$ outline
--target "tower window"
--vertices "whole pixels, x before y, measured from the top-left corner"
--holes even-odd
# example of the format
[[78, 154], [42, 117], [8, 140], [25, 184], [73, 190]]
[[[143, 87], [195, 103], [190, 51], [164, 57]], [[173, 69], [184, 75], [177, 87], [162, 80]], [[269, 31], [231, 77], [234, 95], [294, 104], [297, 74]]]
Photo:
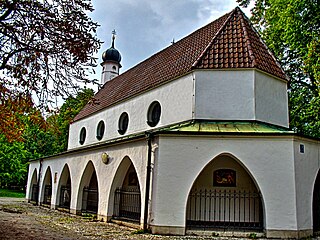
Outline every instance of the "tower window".
[[119, 119], [118, 126], [118, 130], [119, 134], [123, 135], [127, 130], [128, 126], [129, 120], [128, 114], [125, 112], [123, 112], [120, 117]]
[[156, 126], [160, 120], [161, 112], [161, 106], [159, 102], [155, 101], [150, 104], [147, 115], [147, 124], [152, 127]]
[[83, 126], [81, 130], [80, 131], [79, 142], [82, 146], [84, 144], [86, 137], [86, 128], [84, 127]]
[[113, 66], [112, 68], [115, 72], [117, 70], [116, 66]]
[[97, 128], [96, 137], [98, 140], [101, 140], [103, 137], [105, 129], [105, 124], [103, 120], [101, 120], [98, 124]]

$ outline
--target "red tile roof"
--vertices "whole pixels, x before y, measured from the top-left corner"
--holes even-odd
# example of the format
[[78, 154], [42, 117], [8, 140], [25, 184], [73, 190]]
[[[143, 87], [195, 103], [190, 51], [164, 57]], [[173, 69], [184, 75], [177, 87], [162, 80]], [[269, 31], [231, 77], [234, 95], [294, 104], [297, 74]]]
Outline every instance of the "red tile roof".
[[286, 75], [253, 28], [248, 19], [238, 7], [231, 12], [210, 23], [170, 46], [147, 59], [124, 73], [105, 83], [95, 96], [94, 104], [90, 103], [85, 106], [75, 118], [74, 121], [79, 120], [114, 104], [153, 88], [196, 69], [256, 68], [271, 74], [282, 79], [286, 80]]

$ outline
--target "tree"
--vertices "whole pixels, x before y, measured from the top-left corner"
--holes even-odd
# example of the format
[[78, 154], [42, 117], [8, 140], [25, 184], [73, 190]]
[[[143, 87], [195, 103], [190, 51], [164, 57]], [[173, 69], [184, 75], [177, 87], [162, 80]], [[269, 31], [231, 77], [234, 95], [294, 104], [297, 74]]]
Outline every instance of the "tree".
[[78, 83], [96, 82], [96, 80], [90, 80], [88, 74], [92, 71], [96, 61], [92, 56], [99, 48], [101, 43], [95, 36], [96, 29], [99, 25], [93, 21], [86, 14], [94, 10], [91, 4], [91, 0], [74, 0], [70, 1], [62, 0], [0, 0], [0, 90], [2, 90], [0, 97], [0, 103], [3, 104], [9, 96], [13, 98], [17, 98], [17, 96], [28, 96], [37, 97], [38, 106], [44, 107], [48, 104], [48, 100], [52, 100], [57, 96], [69, 96], [75, 93], [79, 88]]
[[[251, 9], [252, 15], [251, 19], [255, 26], [260, 32], [267, 45], [274, 53], [279, 60], [290, 80], [289, 87], [290, 126], [297, 131], [310, 136], [320, 137], [320, 37], [320, 5], [318, 0], [256, 0], [253, 9]], [[241, 6], [247, 7], [252, 0], [237, 0]]]
[[53, 148], [53, 142], [54, 138], [47, 131], [47, 125], [39, 110], [35, 108], [26, 112], [19, 114], [15, 111], [15, 117], [22, 123], [20, 123], [23, 127], [20, 139], [7, 138], [4, 134], [0, 134], [0, 186], [4, 187], [17, 186], [25, 186], [26, 182], [28, 161], [32, 159], [36, 159], [54, 153]]
[[84, 88], [79, 91], [76, 97], [71, 97], [73, 96], [68, 97], [64, 104], [61, 107], [56, 114], [51, 115], [47, 120], [47, 124], [49, 125], [49, 131], [55, 139], [53, 147], [55, 154], [67, 150], [68, 139], [69, 129], [70, 124], [74, 118], [89, 101], [91, 101], [94, 95], [94, 91], [92, 89]]
[[0, 95], [2, 102], [0, 100], [0, 131], [7, 139], [10, 142], [17, 140], [20, 141], [22, 140], [22, 135], [24, 128], [24, 126], [21, 119], [21, 115], [27, 112], [32, 108], [33, 104], [32, 100], [30, 96], [16, 95], [18, 96], [12, 96], [8, 89], [3, 88], [2, 89], [0, 85]]
[[[14, 118], [9, 121], [14, 123], [18, 122], [19, 126], [19, 138], [10, 136], [7, 136], [3, 133], [0, 134], [0, 187], [20, 186], [24, 186], [27, 178], [27, 173], [28, 161], [55, 154], [67, 150], [68, 137], [69, 127], [70, 123], [75, 116], [92, 98], [94, 94], [94, 90], [85, 88], [80, 90], [76, 97], [70, 96], [62, 106], [57, 113], [53, 114], [46, 119], [42, 116], [40, 110], [36, 107], [19, 108], [15, 109], [16, 102], [7, 105], [14, 109], [12, 116]], [[27, 104], [28, 106], [33, 104]], [[6, 133], [10, 133], [8, 130]]]

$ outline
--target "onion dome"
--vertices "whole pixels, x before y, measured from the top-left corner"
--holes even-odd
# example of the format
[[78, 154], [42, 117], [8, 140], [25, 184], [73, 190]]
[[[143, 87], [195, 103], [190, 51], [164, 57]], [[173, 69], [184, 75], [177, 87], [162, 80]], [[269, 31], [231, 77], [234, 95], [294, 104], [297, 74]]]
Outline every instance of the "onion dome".
[[102, 57], [103, 61], [113, 61], [119, 63], [120, 63], [121, 59], [121, 55], [119, 51], [114, 47], [114, 42], [116, 33], [115, 30], [112, 33], [112, 43], [111, 47], [104, 52], [103, 51]]

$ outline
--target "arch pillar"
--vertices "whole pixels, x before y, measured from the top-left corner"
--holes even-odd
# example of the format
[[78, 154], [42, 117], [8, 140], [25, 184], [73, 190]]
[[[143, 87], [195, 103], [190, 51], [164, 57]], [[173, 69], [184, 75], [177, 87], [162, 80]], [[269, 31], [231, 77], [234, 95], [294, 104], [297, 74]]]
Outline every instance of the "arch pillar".
[[39, 192], [38, 187], [39, 189], [38, 182], [38, 177], [37, 168], [35, 168], [31, 176], [31, 180], [29, 181], [28, 182], [29, 185], [27, 187], [26, 197], [28, 202], [33, 201], [33, 202], [37, 202], [39, 196], [38, 193]]

